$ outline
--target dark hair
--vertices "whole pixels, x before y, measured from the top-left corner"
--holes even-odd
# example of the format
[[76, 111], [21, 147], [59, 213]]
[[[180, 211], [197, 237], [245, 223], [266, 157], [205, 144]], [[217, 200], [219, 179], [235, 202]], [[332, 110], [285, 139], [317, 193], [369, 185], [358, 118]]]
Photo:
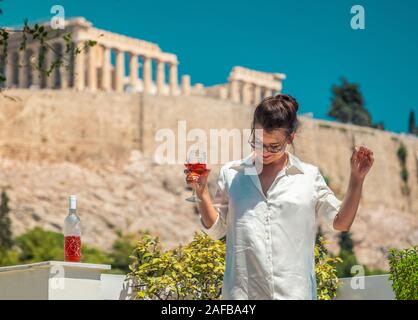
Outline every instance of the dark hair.
[[296, 100], [291, 96], [286, 94], [277, 94], [277, 95], [264, 98], [257, 106], [254, 112], [252, 127], [253, 131], [256, 123], [260, 124], [265, 131], [272, 131], [280, 128], [285, 129], [288, 135], [289, 135], [296, 131], [299, 126], [299, 122], [297, 118], [298, 104]]

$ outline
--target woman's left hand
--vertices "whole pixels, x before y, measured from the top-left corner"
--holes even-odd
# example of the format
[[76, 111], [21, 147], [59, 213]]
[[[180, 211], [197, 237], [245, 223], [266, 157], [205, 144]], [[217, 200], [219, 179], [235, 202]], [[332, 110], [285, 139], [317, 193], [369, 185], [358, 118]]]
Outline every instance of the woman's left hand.
[[351, 177], [358, 181], [363, 181], [373, 164], [374, 160], [373, 153], [370, 149], [362, 146], [358, 147], [356, 146], [352, 154], [351, 159]]

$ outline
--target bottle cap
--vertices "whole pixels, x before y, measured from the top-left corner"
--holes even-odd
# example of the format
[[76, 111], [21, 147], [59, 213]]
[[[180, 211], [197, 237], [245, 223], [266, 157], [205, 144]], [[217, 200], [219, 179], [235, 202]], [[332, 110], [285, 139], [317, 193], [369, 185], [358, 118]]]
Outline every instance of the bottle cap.
[[69, 209], [76, 210], [76, 205], [77, 201], [76, 200], [76, 196], [74, 195], [70, 195], [69, 198]]

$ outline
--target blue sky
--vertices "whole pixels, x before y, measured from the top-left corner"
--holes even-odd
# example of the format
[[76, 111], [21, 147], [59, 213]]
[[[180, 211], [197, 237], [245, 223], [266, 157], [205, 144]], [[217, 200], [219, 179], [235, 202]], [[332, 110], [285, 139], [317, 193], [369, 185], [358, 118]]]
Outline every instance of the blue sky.
[[[177, 54], [180, 61], [179, 74], [191, 74], [192, 83], [200, 82], [209, 85], [225, 82], [229, 72], [233, 66], [238, 65], [269, 72], [282, 72], [288, 76], [283, 85], [283, 91], [295, 96], [300, 103], [300, 113], [313, 112], [316, 118], [330, 119], [326, 116], [331, 96], [330, 89], [343, 75], [351, 82], [359, 83], [368, 109], [372, 113], [373, 122], [383, 121], [387, 130], [398, 132], [407, 130], [408, 115], [411, 108], [418, 114], [418, 1], [410, 0], [395, 1], [381, 0], [354, 1], [340, 0], [323, 0], [319, 1], [301, 0], [250, 1], [220, 0], [203, 1], [191, 0], [144, 1], [44, 0], [40, 1], [2, 0], [1, 7], [5, 12], [0, 18], [0, 25], [17, 25], [26, 17], [30, 20], [49, 19], [52, 5], [59, 4], [64, 6], [66, 17], [83, 16], [100, 28], [158, 43], [163, 50]], [[365, 8], [366, 30], [354, 30], [350, 28], [351, 6], [360, 4]]]

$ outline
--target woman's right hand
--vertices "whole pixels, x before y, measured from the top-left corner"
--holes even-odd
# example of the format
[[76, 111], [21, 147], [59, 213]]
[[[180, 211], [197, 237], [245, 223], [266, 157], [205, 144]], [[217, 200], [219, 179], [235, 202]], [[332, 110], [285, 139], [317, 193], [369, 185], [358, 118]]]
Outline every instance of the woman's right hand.
[[195, 190], [196, 196], [200, 199], [208, 198], [209, 200], [209, 193], [207, 181], [211, 170], [206, 168], [205, 172], [199, 175], [195, 173], [191, 172], [187, 169], [185, 169], [184, 172], [186, 175], [186, 181], [188, 185], [193, 187]]

